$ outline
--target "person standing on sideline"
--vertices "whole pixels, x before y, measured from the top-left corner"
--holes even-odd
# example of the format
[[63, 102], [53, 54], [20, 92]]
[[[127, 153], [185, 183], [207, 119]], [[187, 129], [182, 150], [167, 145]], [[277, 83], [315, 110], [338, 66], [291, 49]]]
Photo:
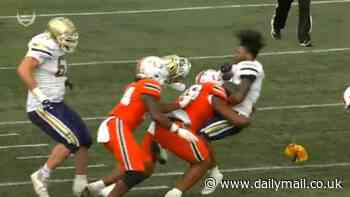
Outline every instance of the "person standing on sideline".
[[[311, 0], [298, 0], [299, 8], [299, 15], [298, 34], [298, 38], [300, 46], [304, 47], [308, 47], [312, 46], [311, 38], [310, 34], [312, 29], [312, 19], [310, 11], [310, 8]], [[281, 34], [282, 29], [284, 29], [288, 15], [290, 9], [292, 4], [293, 0], [278, 0], [278, 3], [274, 14], [271, 21], [271, 34], [272, 38], [276, 40], [280, 40], [282, 37], [282, 32]]]

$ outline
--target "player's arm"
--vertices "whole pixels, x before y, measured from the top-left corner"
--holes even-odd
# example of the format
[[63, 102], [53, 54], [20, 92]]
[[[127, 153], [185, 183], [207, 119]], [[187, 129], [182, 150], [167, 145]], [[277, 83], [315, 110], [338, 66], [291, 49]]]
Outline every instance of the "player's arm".
[[225, 82], [224, 87], [228, 93], [229, 94], [229, 98], [228, 99], [231, 105], [234, 106], [241, 103], [245, 98], [249, 91], [251, 86], [254, 82], [256, 80], [256, 76], [252, 75], [244, 75], [242, 76], [241, 77], [241, 83], [237, 86], [232, 85], [232, 83], [230, 82]]
[[37, 67], [39, 64], [38, 60], [32, 57], [25, 57], [17, 69], [17, 73], [28, 89], [31, 90], [35, 89], [37, 87], [37, 83], [33, 75], [34, 71]]
[[177, 110], [181, 108], [180, 104], [178, 102], [174, 102], [172, 103], [161, 103], [159, 104], [160, 110], [163, 113], [169, 113], [173, 111]]
[[143, 94], [141, 97], [147, 108], [153, 120], [157, 122], [161, 127], [170, 129], [168, 130], [175, 133], [176, 133], [180, 136], [188, 141], [198, 141], [198, 138], [195, 136], [189, 131], [180, 127], [179, 125], [171, 121], [166, 115], [162, 113], [161, 108], [158, 101], [152, 96], [151, 95]]
[[23, 59], [21, 63], [17, 69], [17, 73], [26, 86], [33, 94], [44, 106], [44, 108], [51, 108], [50, 101], [49, 103], [49, 98], [38, 88], [37, 83], [37, 82], [34, 77], [34, 72], [36, 68], [37, 68], [39, 64], [38, 60], [32, 57], [27, 56]]
[[231, 122], [235, 127], [239, 127], [242, 128], [248, 126], [250, 123], [250, 119], [240, 115], [232, 110], [231, 106], [230, 106], [222, 99], [216, 96], [212, 96], [212, 106], [213, 106], [215, 111], [221, 115], [227, 120]]

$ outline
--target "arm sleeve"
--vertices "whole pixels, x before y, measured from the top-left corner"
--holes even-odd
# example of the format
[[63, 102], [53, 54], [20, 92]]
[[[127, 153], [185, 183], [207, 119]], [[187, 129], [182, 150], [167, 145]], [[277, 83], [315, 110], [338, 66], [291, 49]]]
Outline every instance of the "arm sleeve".
[[214, 86], [211, 91], [210, 94], [210, 95], [215, 96], [216, 96], [225, 100], [227, 100], [227, 96], [226, 92], [224, 88], [220, 86]]
[[237, 71], [237, 75], [241, 77], [242, 76], [250, 76], [248, 75], [257, 76], [259, 74], [259, 70], [256, 67], [254, 63], [250, 62], [245, 62], [240, 64], [238, 69]]
[[153, 96], [157, 98], [158, 99], [160, 99], [161, 95], [161, 87], [158, 83], [151, 81], [145, 81], [144, 83], [143, 81], [141, 88], [140, 86], [140, 90], [141, 94], [145, 94]]
[[52, 58], [53, 54], [52, 55], [52, 50], [51, 50], [46, 46], [38, 41], [32, 40], [28, 45], [28, 50], [26, 54], [26, 57], [31, 57], [36, 59], [37, 61], [38, 59], [39, 64], [41, 64], [46, 60]]

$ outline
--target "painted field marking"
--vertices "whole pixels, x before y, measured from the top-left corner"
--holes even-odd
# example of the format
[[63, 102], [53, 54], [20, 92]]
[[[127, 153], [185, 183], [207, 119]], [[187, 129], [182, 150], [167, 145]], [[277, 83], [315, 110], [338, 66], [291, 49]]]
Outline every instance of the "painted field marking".
[[46, 147], [50, 145], [46, 144], [27, 144], [25, 145], [18, 145], [4, 146], [0, 146], [0, 150], [12, 149], [25, 148], [41, 147]]
[[[259, 4], [233, 4], [229, 5], [211, 6], [197, 6], [177, 8], [154, 9], [135, 10], [131, 10], [103, 11], [78, 12], [56, 13], [37, 14], [36, 17], [46, 17], [67, 16], [86, 16], [109, 15], [121, 15], [140, 14], [163, 13], [175, 12], [196, 11], [207, 10], [230, 9], [241, 8], [264, 7], [273, 7], [277, 5], [273, 3], [261, 3]], [[311, 4], [314, 5], [335, 4], [342, 3], [349, 3], [350, 0], [331, 0], [327, 1], [312, 1]], [[13, 15], [11, 16], [0, 16], [0, 20], [9, 19], [15, 19], [18, 17]], [[297, 3], [293, 3], [293, 6], [297, 5]]]
[[[287, 166], [264, 166], [256, 167], [242, 168], [224, 169], [220, 170], [225, 173], [243, 172], [264, 171], [283, 170], [302, 169], [311, 168], [309, 169], [317, 168], [315, 169], [322, 168], [344, 167], [348, 167], [350, 166], [350, 162], [340, 162], [340, 163], [318, 164], [299, 165]], [[4, 182], [0, 183], [0, 187], [9, 187], [16, 186], [29, 185], [33, 184], [29, 181], [23, 181], [21, 182]], [[152, 176], [157, 177], [177, 176], [183, 174], [183, 172], [169, 172], [167, 173], [156, 173]], [[162, 185], [163, 186], [157, 186], [143, 187], [135, 188], [135, 190], [154, 190], [167, 189], [170, 187], [166, 186]], [[64, 183], [71, 182], [74, 180], [70, 179], [52, 179], [54, 180], [50, 180], [50, 182], [57, 183]]]
[[[288, 55], [309, 54], [327, 53], [336, 52], [340, 52], [349, 51], [350, 49], [350, 48], [330, 48], [328, 49], [323, 49], [305, 50], [287, 51], [269, 52], [265, 52], [260, 54], [260, 56], [273, 56]], [[134, 59], [135, 60], [122, 60], [100, 61], [80, 62], [68, 64], [71, 66], [69, 67], [75, 68], [84, 66], [89, 66], [104, 65], [113, 64], [117, 65], [124, 64], [135, 63], [138, 61]], [[232, 58], [234, 56], [232, 55], [220, 55], [218, 56], [197, 56], [189, 57], [189, 59], [194, 60], [218, 59]], [[17, 68], [14, 66], [10, 66], [0, 65], [0, 70], [14, 70]]]

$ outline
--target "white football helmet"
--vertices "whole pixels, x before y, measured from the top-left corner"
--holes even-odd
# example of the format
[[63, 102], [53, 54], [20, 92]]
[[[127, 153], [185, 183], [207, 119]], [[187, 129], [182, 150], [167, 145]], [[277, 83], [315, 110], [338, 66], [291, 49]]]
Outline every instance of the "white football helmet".
[[208, 83], [213, 83], [218, 85], [222, 85], [223, 83], [222, 76], [221, 78], [221, 73], [219, 71], [211, 69], [206, 70], [202, 71], [198, 74], [197, 75], [195, 80], [197, 84]]
[[78, 46], [79, 34], [74, 24], [70, 19], [63, 17], [58, 17], [51, 19], [48, 23], [47, 27], [47, 31], [57, 42], [62, 50], [66, 53], [70, 53], [74, 52], [77, 46]]
[[348, 87], [345, 91], [343, 95], [344, 106], [345, 110], [349, 110], [350, 104], [350, 87]]
[[153, 56], [149, 56], [140, 60], [137, 67], [136, 77], [140, 79], [147, 79], [145, 78], [153, 79], [157, 81], [161, 84], [163, 84], [168, 80], [169, 74], [168, 70], [163, 59], [159, 57]]
[[189, 73], [192, 66], [190, 62], [187, 58], [181, 57], [177, 55], [168, 55], [161, 58], [164, 60], [169, 72], [169, 81], [168, 83], [178, 82], [185, 78]]

